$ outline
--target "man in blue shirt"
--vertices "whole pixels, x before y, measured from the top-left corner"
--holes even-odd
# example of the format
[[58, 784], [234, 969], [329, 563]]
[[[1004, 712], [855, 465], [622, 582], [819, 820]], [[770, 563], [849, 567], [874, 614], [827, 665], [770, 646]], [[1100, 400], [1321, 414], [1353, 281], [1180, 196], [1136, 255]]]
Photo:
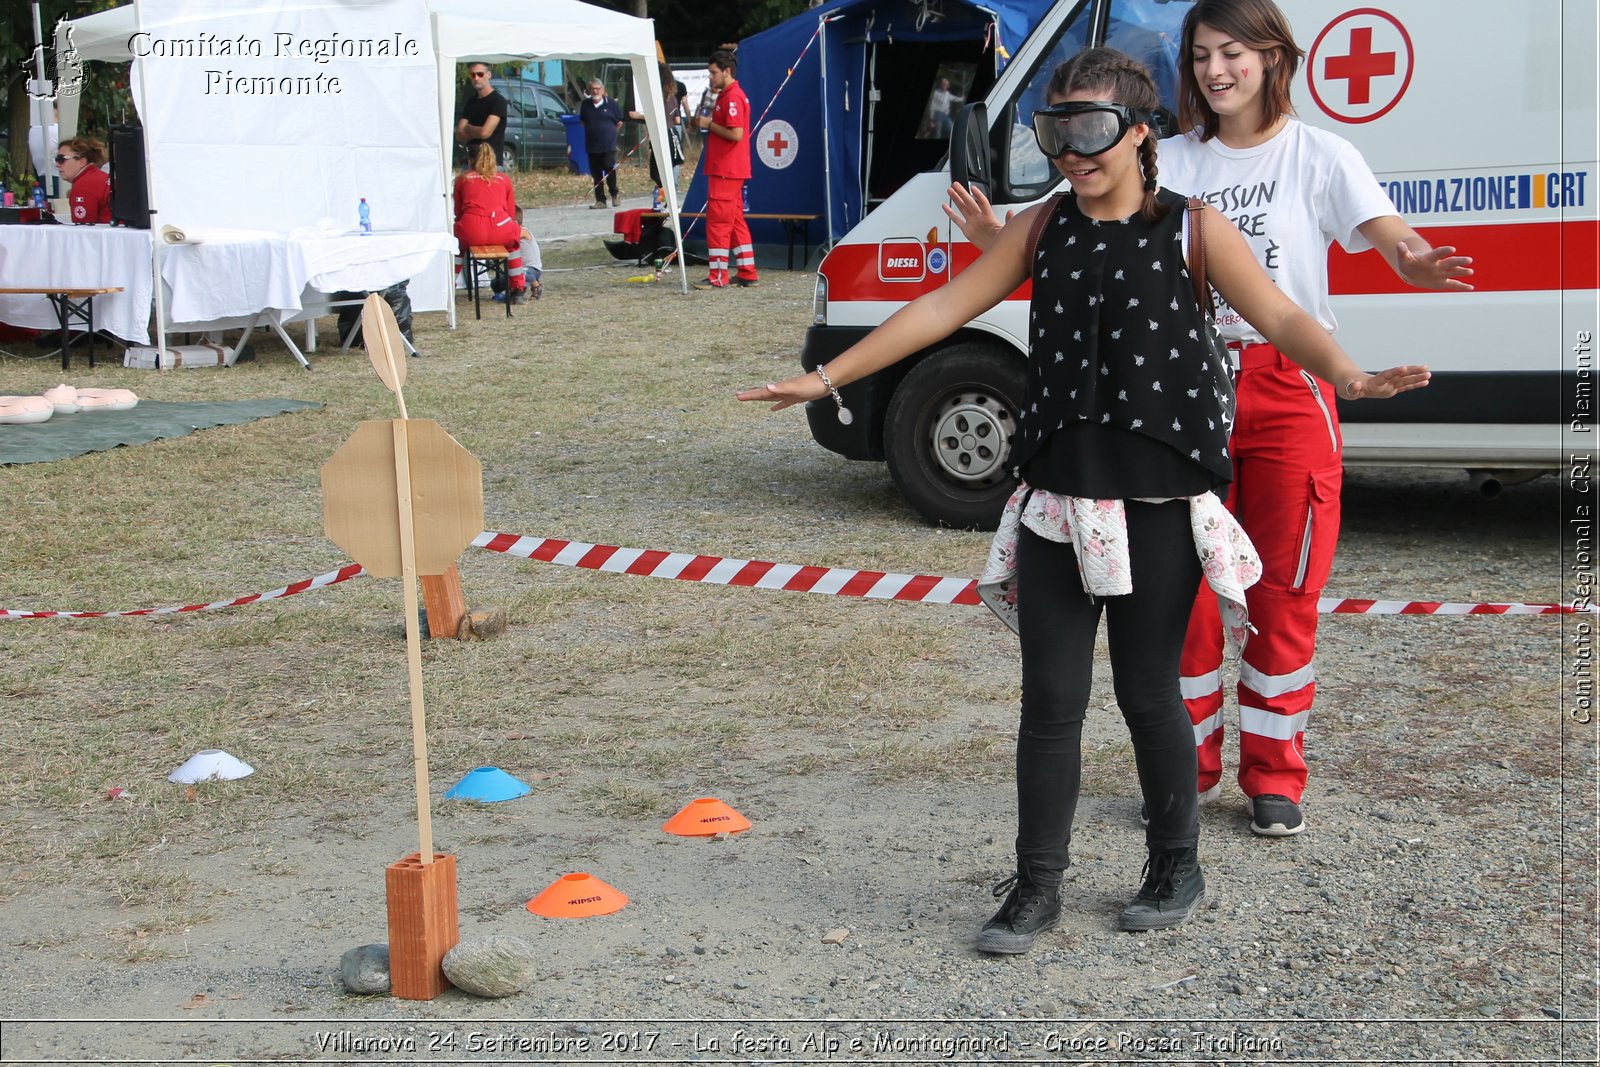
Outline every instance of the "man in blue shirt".
[[606, 206], [605, 189], [609, 187], [612, 208], [620, 208], [620, 198], [616, 173], [617, 163], [617, 143], [623, 117], [619, 105], [607, 96], [603, 83], [597, 78], [590, 82], [589, 97], [580, 105], [579, 116], [584, 129], [589, 168], [596, 201], [590, 208], [603, 210]]

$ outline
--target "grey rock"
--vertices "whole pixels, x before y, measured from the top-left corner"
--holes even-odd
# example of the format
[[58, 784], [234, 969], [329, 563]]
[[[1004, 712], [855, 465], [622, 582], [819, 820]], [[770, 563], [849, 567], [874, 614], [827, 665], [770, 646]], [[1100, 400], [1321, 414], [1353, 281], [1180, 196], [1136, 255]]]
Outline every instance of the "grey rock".
[[390, 992], [390, 972], [389, 951], [386, 944], [367, 944], [346, 950], [340, 958], [340, 974], [343, 985], [348, 992], [360, 995], [383, 994]]
[[461, 942], [447, 952], [442, 962], [442, 968], [447, 978], [458, 988], [481, 997], [498, 998], [512, 995], [526, 989], [534, 978], [537, 960], [534, 947], [522, 938], [506, 935], [493, 935]]

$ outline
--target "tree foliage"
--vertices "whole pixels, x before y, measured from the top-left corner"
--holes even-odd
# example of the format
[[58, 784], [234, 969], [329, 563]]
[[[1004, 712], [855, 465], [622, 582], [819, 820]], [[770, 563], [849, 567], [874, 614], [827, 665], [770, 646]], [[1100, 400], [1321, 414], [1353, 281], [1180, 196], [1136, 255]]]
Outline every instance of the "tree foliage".
[[[28, 85], [35, 72], [33, 4], [24, 0], [14, 0], [0, 7], [0, 93], [4, 94], [3, 120], [9, 137], [9, 150], [0, 163], [0, 182], [13, 189], [31, 184], [32, 164], [28, 151], [28, 133], [30, 122]], [[119, 64], [87, 64], [79, 119], [81, 132], [102, 137], [108, 123], [129, 120], [133, 114], [127, 91], [127, 67]], [[119, 6], [122, 0], [41, 0], [39, 23], [47, 48], [53, 46], [54, 26], [61, 17], [78, 17]], [[50, 52], [45, 56], [46, 77], [54, 77]]]

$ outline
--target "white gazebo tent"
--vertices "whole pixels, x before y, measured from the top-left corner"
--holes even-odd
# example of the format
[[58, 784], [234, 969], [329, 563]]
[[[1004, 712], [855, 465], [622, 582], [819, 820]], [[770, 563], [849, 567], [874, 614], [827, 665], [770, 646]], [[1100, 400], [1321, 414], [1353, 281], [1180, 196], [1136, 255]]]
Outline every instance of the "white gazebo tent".
[[[423, 0], [430, 24], [437, 75], [438, 143], [438, 227], [450, 232], [450, 163], [455, 111], [455, 63], [473, 61], [504, 62], [528, 59], [627, 58], [633, 70], [636, 93], [652, 145], [667, 145], [666, 120], [657, 66], [653, 21], [617, 13], [575, 0], [544, 0], [515, 11], [495, 11], [471, 0]], [[124, 61], [134, 58], [129, 43], [142, 27], [138, 2], [62, 24], [57, 30], [57, 50], [72, 47], [83, 60]], [[678, 195], [672, 168], [661, 168], [672, 229], [680, 249], [682, 240]], [[59, 100], [61, 136], [70, 138], [76, 131], [79, 103], [74, 96]], [[313, 5], [338, 9], [337, 2]], [[147, 146], [147, 167], [155, 149]], [[293, 13], [286, 9], [281, 18], [290, 19]], [[687, 292], [687, 274], [680, 285]], [[454, 325], [454, 304], [448, 308]], [[151, 188], [152, 201], [159, 190]]]

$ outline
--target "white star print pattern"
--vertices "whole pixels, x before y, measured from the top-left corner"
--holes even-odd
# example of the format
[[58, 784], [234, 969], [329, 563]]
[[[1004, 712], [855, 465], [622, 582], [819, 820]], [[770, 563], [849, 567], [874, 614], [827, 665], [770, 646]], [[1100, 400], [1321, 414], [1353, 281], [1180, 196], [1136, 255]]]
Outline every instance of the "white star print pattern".
[[[1227, 404], [1205, 357], [1199, 312], [1182, 277], [1181, 210], [1151, 222], [1138, 213], [1104, 227], [1082, 215], [1071, 195], [1049, 202], [1054, 226], [1047, 228], [1038, 246], [1031, 315], [1039, 334], [1018, 446], [1011, 459], [1022, 473], [1035, 455], [1051, 455], [1050, 464], [1064, 462], [1056, 452], [1039, 453], [1055, 426], [1086, 422], [1163, 441], [1222, 480], [1231, 476], [1231, 464], [1225, 459]], [[1163, 204], [1180, 202], [1163, 190]], [[1133, 336], [1140, 337], [1139, 351], [1130, 351]], [[1101, 434], [1079, 426], [1072, 433]]]

